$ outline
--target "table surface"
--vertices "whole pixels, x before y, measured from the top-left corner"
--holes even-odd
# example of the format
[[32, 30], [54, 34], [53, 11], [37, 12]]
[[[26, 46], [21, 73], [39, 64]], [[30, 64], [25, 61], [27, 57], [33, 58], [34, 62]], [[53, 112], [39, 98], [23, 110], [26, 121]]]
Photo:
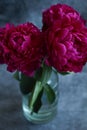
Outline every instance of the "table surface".
[[[27, 121], [23, 115], [21, 105], [22, 100], [22, 96], [20, 92], [18, 82], [13, 78], [11, 73], [6, 71], [6, 66], [0, 65], [0, 130], [49, 130], [87, 130], [87, 65], [86, 65], [81, 73], [66, 75], [68, 76], [63, 76], [59, 75], [59, 93], [60, 93], [58, 105], [58, 113], [54, 120], [48, 123], [49, 124], [39, 125], [34, 125]], [[13, 22], [17, 24], [20, 23], [27, 21], [30, 21], [34, 23], [38, 26], [40, 27], [41, 25], [41, 11], [52, 4], [56, 4], [58, 0], [50, 1], [52, 0], [37, 0], [33, 0], [32, 2], [29, 0], [21, 0], [21, 2], [17, 3], [19, 1], [15, 0], [10, 0], [6, 1], [0, 0], [0, 25], [4, 25], [7, 22]], [[81, 1], [83, 0], [62, 0], [59, 2], [65, 3], [71, 5], [75, 8], [80, 11], [82, 16], [86, 18], [87, 18], [87, 0]], [[16, 11], [16, 5], [21, 5], [18, 14]], [[1, 8], [2, 10], [2, 15], [1, 12]], [[19, 9], [18, 6], [17, 9]], [[6, 11], [5, 9], [6, 6]]]

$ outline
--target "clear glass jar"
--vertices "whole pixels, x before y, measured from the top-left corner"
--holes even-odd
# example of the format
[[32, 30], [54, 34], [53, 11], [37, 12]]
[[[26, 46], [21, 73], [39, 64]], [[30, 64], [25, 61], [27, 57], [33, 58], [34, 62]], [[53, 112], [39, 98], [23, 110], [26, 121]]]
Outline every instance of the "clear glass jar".
[[42, 103], [43, 103], [38, 113], [31, 113], [31, 109], [30, 111], [28, 104], [29, 99], [29, 95], [25, 95], [25, 97], [23, 94], [23, 99], [22, 104], [23, 112], [26, 119], [33, 123], [38, 124], [46, 123], [53, 119], [56, 115], [57, 113], [58, 99], [59, 92], [58, 90], [59, 80], [57, 71], [56, 71], [53, 67], [52, 72], [48, 81], [47, 82], [52, 88], [54, 91], [56, 96], [55, 101], [51, 104], [48, 103], [45, 93], [43, 94], [42, 99]]

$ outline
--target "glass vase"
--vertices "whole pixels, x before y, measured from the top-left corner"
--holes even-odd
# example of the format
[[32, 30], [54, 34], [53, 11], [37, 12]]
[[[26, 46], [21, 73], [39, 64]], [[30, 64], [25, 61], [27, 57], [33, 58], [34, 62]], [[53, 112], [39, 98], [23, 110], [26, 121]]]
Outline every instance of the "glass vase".
[[52, 67], [52, 72], [47, 82], [51, 87], [54, 91], [55, 95], [55, 100], [51, 105], [47, 100], [46, 95], [44, 91], [42, 98], [42, 103], [43, 103], [39, 111], [38, 112], [38, 113], [33, 112], [33, 114], [29, 108], [28, 104], [29, 98], [30, 97], [29, 94], [25, 95], [23, 95], [22, 106], [23, 111], [25, 118], [29, 121], [33, 123], [38, 124], [46, 123], [50, 121], [55, 117], [57, 113], [58, 99], [59, 92], [58, 90], [59, 80], [57, 71], [53, 68]]

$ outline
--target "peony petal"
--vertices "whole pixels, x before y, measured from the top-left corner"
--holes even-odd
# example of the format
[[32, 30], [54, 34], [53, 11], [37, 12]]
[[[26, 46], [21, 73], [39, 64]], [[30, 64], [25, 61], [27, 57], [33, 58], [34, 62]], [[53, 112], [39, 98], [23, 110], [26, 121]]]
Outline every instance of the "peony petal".
[[57, 48], [56, 48], [58, 52], [56, 52], [60, 55], [65, 55], [67, 51], [66, 46], [64, 44], [60, 43], [58, 45], [57, 43]]

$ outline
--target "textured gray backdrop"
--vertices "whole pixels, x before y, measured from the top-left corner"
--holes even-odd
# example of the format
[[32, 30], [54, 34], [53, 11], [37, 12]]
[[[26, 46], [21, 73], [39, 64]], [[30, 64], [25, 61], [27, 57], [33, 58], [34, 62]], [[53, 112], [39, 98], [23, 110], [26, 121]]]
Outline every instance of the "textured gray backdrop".
[[[21, 106], [21, 94], [19, 90], [18, 83], [18, 82], [13, 79], [12, 74], [6, 71], [6, 66], [4, 66], [0, 65], [0, 130], [50, 130], [87, 130], [87, 66], [85, 66], [82, 72], [82, 73], [67, 75], [69, 76], [59, 76], [60, 78], [60, 83], [59, 88], [60, 94], [58, 108], [58, 113], [55, 119], [51, 122], [47, 124], [43, 125], [33, 125], [28, 122], [24, 117], [22, 113]], [[8, 22], [17, 24], [22, 23], [28, 21], [32, 22], [40, 28], [42, 24], [41, 23], [41, 12], [48, 7], [53, 4], [59, 3], [65, 3], [72, 6], [73, 7], [78, 10], [85, 19], [87, 19], [87, 0], [0, 0], [0, 26], [4, 26]]]

